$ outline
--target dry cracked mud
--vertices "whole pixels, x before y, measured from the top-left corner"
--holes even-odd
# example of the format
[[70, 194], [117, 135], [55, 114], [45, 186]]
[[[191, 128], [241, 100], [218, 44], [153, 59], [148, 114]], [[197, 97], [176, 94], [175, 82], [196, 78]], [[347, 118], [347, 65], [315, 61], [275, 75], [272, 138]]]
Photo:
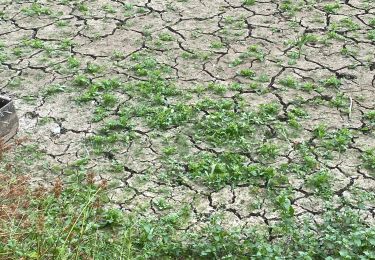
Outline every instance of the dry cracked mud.
[[243, 228], [256, 225], [266, 228], [291, 213], [298, 221], [309, 217], [318, 223], [327, 207], [340, 211], [345, 206], [357, 211], [370, 226], [375, 220], [375, 38], [375, 2], [362, 0], [329, 1], [231, 0], [137, 0], [131, 1], [109, 0], [86, 0], [28, 1], [0, 0], [0, 89], [15, 100], [20, 122], [19, 138], [29, 138], [8, 160], [31, 175], [36, 185], [49, 185], [58, 177], [64, 179], [79, 172], [89, 172], [109, 182], [111, 205], [126, 212], [139, 210], [143, 216], [161, 216], [189, 207], [191, 217], [182, 230], [197, 230], [213, 216], [220, 216], [222, 226]]

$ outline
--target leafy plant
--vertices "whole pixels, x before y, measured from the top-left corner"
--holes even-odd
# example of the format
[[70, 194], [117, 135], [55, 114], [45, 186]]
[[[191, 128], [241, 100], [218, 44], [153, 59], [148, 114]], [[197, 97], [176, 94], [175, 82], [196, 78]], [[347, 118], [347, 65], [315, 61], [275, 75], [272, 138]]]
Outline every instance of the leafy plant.
[[337, 10], [341, 8], [340, 4], [338, 3], [328, 3], [330, 4], [326, 4], [323, 8], [324, 11], [330, 14], [333, 14], [337, 12]]
[[243, 3], [246, 7], [247, 6], [254, 5], [256, 2], [256, 0], [244, 0]]
[[279, 148], [277, 145], [269, 143], [263, 143], [258, 149], [258, 154], [264, 158], [267, 159], [274, 159], [278, 156], [279, 152]]
[[375, 126], [375, 110], [371, 110], [373, 111], [370, 111], [364, 114], [364, 119], [368, 122], [370, 126]]
[[370, 149], [363, 152], [362, 157], [363, 164], [366, 168], [372, 171], [375, 171], [375, 149]]
[[373, 42], [375, 42], [375, 30], [370, 30], [367, 34], [367, 38]]
[[52, 12], [49, 8], [42, 5], [36, 2], [35, 2], [31, 4], [31, 6], [23, 8], [21, 10], [25, 15], [30, 16], [37, 16], [46, 15], [50, 15]]
[[341, 80], [335, 77], [336, 76], [332, 76], [322, 81], [322, 84], [326, 87], [336, 87], [336, 88], [342, 85], [342, 84]]
[[160, 128], [165, 129], [174, 126], [178, 126], [190, 120], [194, 116], [195, 112], [193, 108], [189, 106], [182, 104], [177, 104], [170, 107], [161, 107], [163, 108], [158, 107], [149, 111], [148, 112], [148, 121], [151, 126]]
[[256, 182], [258, 178], [269, 182], [276, 174], [275, 169], [258, 165], [246, 165], [246, 158], [240, 155], [233, 153], [225, 153], [218, 156], [217, 157], [206, 153], [202, 153], [196, 158], [191, 158], [187, 166], [187, 170], [192, 179], [198, 180], [216, 189], [222, 188], [226, 185], [234, 185], [242, 183], [249, 183]]
[[254, 71], [250, 69], [244, 69], [240, 71], [239, 74], [240, 76], [251, 79], [255, 77], [255, 75], [256, 75]]
[[295, 78], [291, 76], [287, 76], [287, 77], [280, 80], [279, 83], [284, 86], [286, 87], [293, 88], [297, 88], [298, 84], [298, 83]]
[[341, 152], [346, 150], [351, 142], [352, 142], [352, 134], [350, 130], [346, 128], [344, 128], [328, 134], [324, 143], [324, 146], [329, 149], [336, 150]]
[[234, 67], [244, 63], [247, 59], [252, 58], [256, 58], [254, 59], [263, 62], [265, 58], [265, 54], [260, 45], [250, 45], [245, 52], [241, 53], [239, 57], [240, 58], [235, 59], [230, 65], [232, 67]]
[[309, 178], [307, 181], [307, 185], [315, 189], [316, 189], [318, 195], [321, 195], [326, 196], [331, 194], [331, 174], [326, 170], [322, 170], [315, 173], [311, 176]]

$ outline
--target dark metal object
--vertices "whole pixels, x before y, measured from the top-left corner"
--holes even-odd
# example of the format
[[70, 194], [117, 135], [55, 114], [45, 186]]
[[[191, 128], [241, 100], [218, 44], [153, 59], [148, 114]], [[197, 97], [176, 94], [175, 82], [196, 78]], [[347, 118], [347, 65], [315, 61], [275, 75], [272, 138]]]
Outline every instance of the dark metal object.
[[15, 110], [14, 103], [10, 98], [4, 96], [0, 96], [0, 138], [4, 141], [2, 142], [6, 142], [16, 134], [18, 129], [19, 123], [19, 121]]

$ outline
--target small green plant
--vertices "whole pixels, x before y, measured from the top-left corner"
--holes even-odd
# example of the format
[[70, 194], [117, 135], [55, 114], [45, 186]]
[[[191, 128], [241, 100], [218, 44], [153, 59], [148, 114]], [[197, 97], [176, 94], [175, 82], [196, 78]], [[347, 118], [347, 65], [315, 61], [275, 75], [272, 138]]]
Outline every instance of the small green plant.
[[69, 57], [67, 61], [68, 65], [68, 68], [73, 69], [78, 68], [80, 66], [80, 62], [77, 58], [72, 56], [73, 57]]
[[205, 117], [201, 121], [197, 123], [197, 127], [196, 134], [200, 139], [218, 145], [227, 145], [231, 144], [236, 145], [245, 141], [245, 136], [250, 137], [255, 130], [253, 125], [251, 121], [252, 119], [251, 114], [245, 113], [241, 113], [237, 114], [232, 111], [226, 110], [216, 111]]
[[61, 40], [60, 44], [60, 48], [63, 50], [69, 50], [73, 45], [74, 47], [74, 42], [70, 39], [65, 39]]
[[21, 86], [22, 80], [20, 77], [18, 77], [11, 79], [8, 83], [8, 87], [13, 88], [17, 88]]
[[340, 4], [338, 3], [328, 3], [330, 4], [326, 4], [323, 8], [323, 10], [327, 13], [331, 14], [335, 14], [337, 11], [337, 10], [341, 8]]
[[224, 44], [222, 42], [218, 41], [213, 41], [215, 42], [212, 42], [210, 47], [214, 49], [219, 49], [224, 47]]
[[89, 9], [87, 5], [83, 3], [79, 3], [78, 5], [77, 3], [77, 9], [82, 13], [86, 13], [90, 10]]
[[88, 78], [84, 75], [78, 75], [74, 78], [73, 83], [74, 85], [83, 87], [85, 86], [89, 86], [91, 83], [90, 79]]
[[64, 92], [66, 90], [66, 86], [62, 85], [54, 84], [56, 85], [52, 85], [47, 88], [46, 89], [43, 94], [45, 96], [50, 96], [54, 95], [58, 93]]
[[157, 209], [163, 211], [163, 210], [167, 210], [173, 208], [172, 205], [171, 205], [163, 198], [159, 198], [161, 199], [156, 200], [153, 202]]
[[294, 14], [301, 9], [299, 5], [295, 2], [291, 0], [283, 0], [280, 5], [280, 10], [287, 13], [290, 16], [296, 15]]
[[330, 26], [330, 30], [336, 31], [339, 30], [347, 30], [354, 31], [360, 29], [360, 26], [351, 19], [349, 18], [343, 18], [345, 19], [341, 19], [338, 23], [334, 23]]
[[6, 54], [0, 52], [0, 63], [4, 63], [8, 58]]
[[344, 96], [344, 94], [339, 94], [335, 96], [330, 102], [331, 105], [337, 108], [348, 108], [349, 106], [350, 101], [349, 98]]
[[270, 143], [263, 143], [258, 149], [258, 154], [265, 159], [275, 159], [278, 155], [280, 150], [278, 146], [274, 144]]
[[287, 77], [280, 80], [279, 83], [283, 86], [291, 88], [297, 88], [298, 84], [298, 81], [292, 76], [287, 76]]
[[343, 55], [347, 57], [354, 56], [356, 56], [357, 52], [356, 50], [349, 48], [351, 47], [346, 47], [346, 46], [342, 48], [340, 52]]
[[303, 49], [304, 46], [310, 43], [315, 43], [318, 41], [318, 37], [316, 35], [312, 34], [303, 34], [303, 35], [296, 39], [293, 43], [298, 49], [298, 57], [300, 57], [302, 53]]
[[317, 86], [313, 83], [309, 82], [305, 82], [307, 83], [303, 83], [301, 86], [301, 89], [305, 91], [310, 92], [314, 90], [318, 91]]
[[375, 149], [371, 149], [364, 151], [362, 154], [362, 160], [364, 167], [372, 171], [375, 171]]
[[112, 59], [117, 61], [120, 60], [124, 59], [125, 56], [123, 52], [119, 51], [114, 51], [112, 54]]
[[30, 7], [26, 7], [20, 10], [26, 15], [29, 16], [37, 16], [46, 15], [50, 15], [52, 12], [49, 8], [42, 5], [38, 3], [34, 2], [35, 3], [32, 3]]
[[36, 39], [32, 39], [28, 40], [25, 40], [24, 43], [26, 46], [30, 46], [31, 48], [38, 49], [44, 49], [46, 48], [45, 44], [42, 40]]
[[322, 139], [326, 137], [328, 133], [327, 130], [327, 126], [320, 124], [322, 125], [320, 125], [313, 130], [313, 133], [314, 137], [319, 138], [317, 139]]
[[108, 107], [114, 107], [117, 103], [117, 99], [115, 95], [108, 93], [104, 93], [106, 94], [103, 94], [102, 98], [102, 102], [103, 106]]
[[308, 177], [307, 184], [308, 186], [316, 190], [319, 196], [320, 195], [326, 196], [331, 194], [331, 180], [332, 178], [330, 173], [326, 170], [321, 170]]
[[222, 84], [219, 84], [212, 83], [208, 84], [207, 88], [208, 90], [212, 90], [215, 94], [222, 95], [227, 92], [227, 86], [226, 86]]
[[375, 126], [375, 110], [372, 110], [364, 114], [363, 118], [367, 121], [370, 126]]
[[280, 108], [278, 104], [276, 103], [269, 103], [265, 104], [261, 104], [259, 107], [258, 116], [259, 114], [259, 119], [266, 121], [270, 120], [275, 119], [275, 118], [279, 112]]
[[59, 27], [66, 27], [69, 23], [69, 21], [61, 20], [57, 21], [56, 22], [56, 26]]
[[304, 110], [303, 109], [298, 107], [295, 107], [291, 109], [290, 110], [288, 113], [288, 117], [291, 118], [308, 118], [308, 113]]
[[241, 53], [239, 57], [232, 62], [231, 61], [230, 67], [235, 67], [243, 63], [250, 58], [256, 58], [254, 59], [263, 62], [265, 58], [265, 54], [262, 49], [261, 46], [257, 45], [250, 45], [245, 52]]
[[294, 216], [295, 211], [292, 205], [290, 197], [285, 193], [281, 194], [276, 198], [276, 204], [278, 207], [281, 213], [281, 215], [284, 219], [288, 219]]
[[352, 141], [352, 133], [349, 129], [345, 128], [343, 128], [331, 133], [329, 133], [324, 144], [326, 148], [342, 152], [346, 150]]
[[255, 4], [256, 2], [256, 0], [243, 0], [243, 4], [246, 6], [250, 6]]
[[23, 52], [21, 48], [15, 47], [12, 51], [15, 56], [20, 57], [22, 56]]
[[188, 121], [193, 117], [195, 113], [193, 108], [189, 106], [182, 104], [177, 104], [170, 107], [155, 108], [150, 111], [149, 110], [148, 121], [151, 126], [160, 128], [165, 129], [169, 127], [178, 126]]
[[367, 34], [367, 38], [373, 42], [375, 42], [375, 30], [370, 30]]
[[102, 8], [106, 13], [111, 14], [115, 14], [116, 12], [116, 10], [112, 5], [106, 4], [102, 6]]
[[289, 59], [288, 64], [289, 65], [294, 65], [298, 62], [296, 60], [300, 58], [300, 53], [296, 51], [289, 51], [287, 55]]
[[245, 165], [246, 159], [245, 157], [235, 153], [226, 153], [216, 156], [206, 153], [202, 153], [195, 158], [191, 158], [187, 166], [189, 176], [194, 180], [198, 180], [216, 189], [220, 189], [226, 185], [236, 185], [242, 183], [255, 183], [260, 180], [269, 181], [277, 175], [276, 170], [272, 168], [259, 165]]
[[322, 79], [322, 83], [324, 87], [335, 87], [337, 88], [341, 86], [342, 84], [341, 80], [339, 79], [335, 76], [332, 76], [327, 78], [323, 80]]
[[172, 41], [174, 40], [173, 36], [168, 33], [162, 33], [160, 34], [159, 35], [159, 39], [162, 41], [167, 42]]
[[255, 77], [256, 75], [256, 74], [253, 70], [249, 69], [244, 69], [240, 71], [239, 74], [240, 76], [251, 79]]
[[86, 68], [86, 72], [90, 73], [91, 74], [95, 74], [99, 73], [103, 71], [103, 67], [97, 64], [92, 63], [88, 63]]

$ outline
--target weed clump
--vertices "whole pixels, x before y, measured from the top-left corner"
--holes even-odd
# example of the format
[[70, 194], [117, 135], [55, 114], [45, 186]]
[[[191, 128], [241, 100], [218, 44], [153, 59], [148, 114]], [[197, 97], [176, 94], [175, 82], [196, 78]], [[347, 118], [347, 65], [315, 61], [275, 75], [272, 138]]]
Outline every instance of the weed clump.
[[364, 167], [374, 172], [375, 172], [375, 149], [371, 149], [364, 151], [364, 153], [362, 155], [362, 159]]

